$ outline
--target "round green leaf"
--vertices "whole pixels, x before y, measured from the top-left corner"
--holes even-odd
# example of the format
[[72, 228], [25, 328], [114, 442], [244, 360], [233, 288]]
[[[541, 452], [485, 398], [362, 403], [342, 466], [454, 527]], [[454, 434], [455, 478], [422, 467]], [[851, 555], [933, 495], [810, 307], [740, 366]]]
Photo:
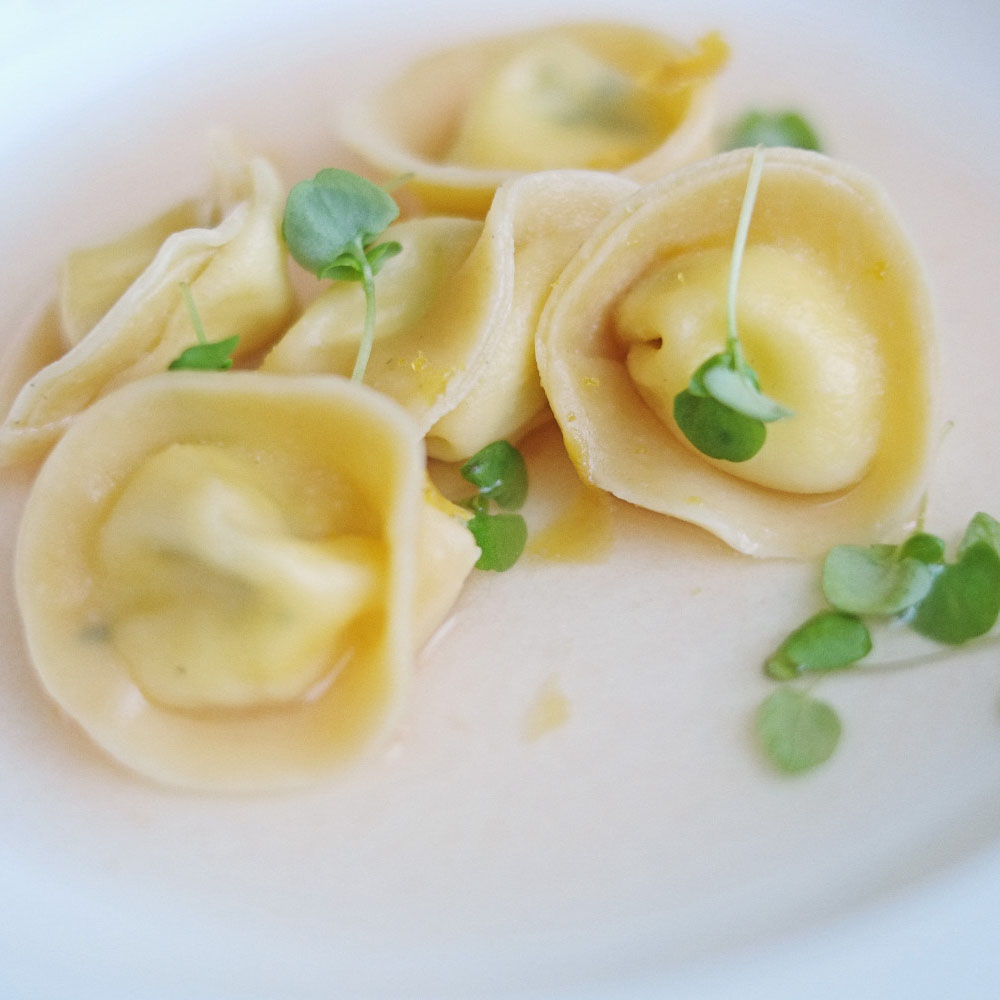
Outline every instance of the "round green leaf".
[[820, 147], [820, 141], [815, 131], [802, 115], [793, 111], [786, 111], [771, 113], [755, 110], [748, 113], [737, 122], [725, 144], [726, 148], [731, 149], [758, 146], [789, 146], [818, 151]]
[[766, 427], [762, 421], [741, 414], [710, 396], [699, 396], [686, 389], [676, 395], [674, 402], [674, 417], [681, 430], [692, 444], [701, 452], [709, 457], [736, 462], [746, 461], [754, 456], [763, 445], [766, 437]]
[[759, 708], [756, 723], [758, 737], [767, 756], [778, 768], [787, 773], [796, 773], [808, 770], [825, 762], [835, 750], [841, 736], [841, 725], [835, 710], [827, 704], [791, 688], [782, 687], [767, 698]]
[[1000, 615], [1000, 556], [989, 542], [979, 541], [964, 551], [957, 562], [944, 567], [936, 578], [928, 594], [918, 607], [911, 623], [912, 627], [921, 634], [936, 641], [949, 644], [960, 644], [991, 631]]
[[392, 197], [377, 185], [347, 170], [330, 168], [320, 171], [312, 180], [304, 180], [293, 186], [286, 202], [282, 231], [289, 250], [295, 260], [312, 273], [319, 275], [344, 252], [359, 253], [398, 217], [399, 209]]
[[929, 565], [941, 564], [945, 559], [946, 546], [944, 540], [938, 536], [923, 532], [919, 532], [910, 536], [901, 546], [899, 552], [899, 557], [916, 559]]
[[833, 548], [827, 555], [822, 572], [822, 586], [825, 596], [834, 607], [853, 614], [888, 616], [899, 613], [921, 601], [931, 589], [936, 572], [925, 562], [916, 558], [900, 558], [896, 547], [889, 545], [857, 546], [842, 545]]
[[505, 440], [499, 440], [487, 445], [465, 462], [460, 471], [463, 478], [479, 489], [480, 496], [490, 499], [504, 510], [518, 510], [524, 504], [528, 489], [528, 476], [526, 464], [519, 450]]
[[789, 680], [805, 672], [823, 672], [848, 667], [868, 654], [872, 647], [869, 631], [863, 622], [853, 615], [837, 611], [823, 611], [814, 616], [789, 635], [765, 665], [765, 672], [776, 680]]
[[984, 512], [978, 512], [971, 520], [967, 528], [959, 548], [959, 556], [978, 542], [984, 542], [1000, 553], [1000, 522]]
[[527, 539], [527, 526], [522, 515], [509, 513], [492, 515], [480, 511], [467, 524], [481, 550], [481, 555], [475, 566], [480, 569], [502, 572], [514, 565], [524, 550]]

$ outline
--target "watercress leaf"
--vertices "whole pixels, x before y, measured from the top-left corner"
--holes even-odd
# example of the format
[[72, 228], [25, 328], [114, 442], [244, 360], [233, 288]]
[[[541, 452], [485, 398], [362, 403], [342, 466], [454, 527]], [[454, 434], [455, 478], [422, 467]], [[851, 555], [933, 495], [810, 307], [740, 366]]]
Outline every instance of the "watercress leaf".
[[840, 545], [830, 550], [824, 562], [822, 573], [822, 588], [827, 599], [834, 607], [846, 612], [863, 615], [890, 616], [901, 612], [920, 602], [930, 590], [936, 573], [927, 563], [912, 557], [900, 557], [899, 548], [891, 545], [874, 545], [870, 546]]
[[980, 542], [985, 542], [1000, 554], [1000, 522], [984, 512], [979, 512], [974, 515], [966, 529], [958, 551], [959, 557], [974, 545]]
[[922, 532], [917, 532], [904, 541], [899, 550], [899, 557], [916, 559], [930, 566], [938, 565], [944, 562], [946, 547], [944, 540], [938, 536]]
[[725, 148], [730, 149], [758, 146], [789, 146], [818, 151], [822, 146], [815, 130], [799, 112], [791, 111], [767, 112], [753, 109], [737, 121], [725, 143]]
[[781, 770], [787, 773], [799, 773], [816, 767], [828, 760], [836, 748], [840, 738], [842, 728], [838, 715], [830, 705], [789, 687], [781, 687], [762, 703], [757, 713], [756, 728], [759, 741], [768, 758]]
[[351, 249], [339, 254], [325, 267], [320, 270], [317, 275], [321, 279], [345, 281], [363, 281], [364, 277], [363, 264], [356, 249]]
[[695, 448], [709, 457], [736, 462], [746, 461], [754, 456], [763, 445], [766, 435], [766, 427], [762, 421], [747, 416], [734, 410], [710, 396], [699, 396], [687, 389], [681, 391], [674, 399], [673, 413], [678, 426]]
[[396, 241], [389, 241], [366, 248], [366, 254], [373, 275], [378, 273], [385, 262], [392, 257], [402, 252], [402, 245]]
[[512, 513], [490, 514], [480, 510], [466, 523], [481, 550], [481, 554], [475, 565], [478, 569], [502, 572], [514, 565], [524, 550], [527, 539], [527, 527], [524, 518], [519, 514]]
[[733, 357], [727, 352], [721, 352], [706, 359], [692, 374], [687, 390], [691, 395], [706, 397], [710, 394], [704, 383], [704, 376], [706, 372], [717, 366], [731, 366]]
[[910, 624], [919, 633], [938, 642], [957, 645], [984, 634], [991, 630], [1000, 615], [1000, 555], [987, 541], [979, 541], [966, 548], [955, 563], [946, 566], [939, 572], [930, 591], [917, 608]]
[[349, 246], [359, 241], [363, 247], [373, 241], [399, 214], [399, 207], [384, 189], [347, 170], [329, 168], [320, 171], [314, 178], [297, 183], [291, 190], [286, 203], [282, 231], [290, 253], [306, 269], [318, 275]]
[[168, 370], [227, 370], [233, 366], [232, 356], [240, 338], [236, 335], [220, 341], [200, 343], [186, 349], [168, 365]]
[[499, 440], [487, 445], [465, 462], [460, 471], [463, 478], [478, 488], [481, 497], [488, 498], [505, 510], [519, 510], [525, 501], [528, 488], [528, 477], [526, 464], [520, 452], [506, 440]]
[[805, 672], [822, 672], [849, 667], [869, 653], [872, 647], [869, 631], [863, 622], [853, 615], [837, 611], [824, 611], [815, 615], [789, 635], [765, 664], [765, 672], [775, 680], [789, 680]]
[[755, 375], [751, 376], [747, 371], [742, 370], [738, 371], [726, 366], [717, 364], [706, 369], [702, 375], [702, 383], [707, 394], [737, 412], [763, 422], [771, 422], [791, 415], [791, 411], [764, 394], [759, 389]]

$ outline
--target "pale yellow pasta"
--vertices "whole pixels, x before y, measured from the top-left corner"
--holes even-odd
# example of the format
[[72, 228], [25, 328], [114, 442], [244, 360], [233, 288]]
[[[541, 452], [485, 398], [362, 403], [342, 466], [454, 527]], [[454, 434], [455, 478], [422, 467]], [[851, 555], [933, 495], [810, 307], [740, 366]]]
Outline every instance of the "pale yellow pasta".
[[[198, 342], [180, 285], [187, 283], [209, 340], [239, 336], [236, 358], [252, 356], [275, 338], [287, 325], [296, 306], [280, 232], [285, 190], [270, 163], [254, 158], [238, 172], [239, 184], [235, 205], [216, 227], [184, 229], [169, 234], [151, 261], [103, 315], [67, 352], [34, 375], [17, 395], [0, 430], [0, 464], [40, 458], [87, 407], [112, 390], [131, 381], [166, 369], [182, 350]], [[77, 298], [70, 340], [106, 305], [103, 292], [86, 304]], [[125, 280], [121, 268], [112, 263], [109, 283], [116, 288]], [[85, 269], [95, 283], [92, 258]], [[111, 251], [103, 255], [106, 263], [117, 255]]]
[[62, 334], [67, 347], [72, 347], [88, 333], [152, 262], [168, 237], [181, 230], [205, 227], [211, 223], [210, 205], [203, 201], [189, 200], [172, 207], [154, 219], [106, 244], [76, 249], [68, 254], [61, 271], [59, 295], [59, 313]]
[[708, 152], [713, 121], [712, 81], [726, 59], [726, 45], [715, 35], [708, 35], [692, 48], [650, 29], [611, 23], [566, 23], [462, 44], [419, 60], [367, 99], [348, 105], [341, 124], [345, 139], [375, 167], [392, 176], [405, 175], [427, 210], [484, 215], [498, 186], [522, 172], [562, 168], [582, 168], [618, 171], [637, 180], [646, 180]]
[[[637, 189], [635, 184], [619, 177], [591, 171], [547, 171], [520, 177], [501, 186], [484, 222], [450, 217], [417, 218], [391, 227], [385, 235], [400, 242], [403, 251], [384, 265], [377, 278], [375, 340], [365, 377], [366, 383], [395, 399], [409, 411], [426, 437], [429, 455], [446, 460], [464, 459], [495, 439], [516, 439], [546, 412], [546, 400], [538, 378], [534, 355], [534, 331], [543, 303], [562, 266], [612, 205]], [[364, 326], [364, 297], [359, 285], [336, 283], [315, 300], [266, 357], [261, 368], [278, 372], [351, 372]]]
[[[390, 227], [384, 236], [401, 244], [402, 252], [385, 262], [376, 279], [375, 340], [364, 380], [401, 403], [425, 429], [436, 410], [447, 406], [479, 338], [481, 329], [495, 298], [492, 276], [484, 267], [469, 274], [467, 262], [482, 234], [483, 223], [462, 218], [432, 217], [406, 221]], [[290, 373], [330, 373], [351, 375], [364, 329], [366, 301], [360, 283], [333, 282], [314, 300], [265, 357], [261, 370]], [[442, 318], [449, 308], [455, 317]]]
[[923, 480], [932, 426], [933, 342], [928, 292], [912, 246], [878, 186], [857, 169], [816, 153], [776, 148], [767, 152], [737, 294], [738, 326], [745, 353], [765, 392], [794, 412], [768, 426], [767, 442], [755, 458], [743, 463], [709, 459], [691, 446], [674, 421], [673, 402], [701, 363], [725, 347], [728, 274], [733, 240], [752, 155], [747, 150], [723, 154], [684, 168], [646, 187], [614, 211], [573, 258], [548, 302], [536, 344], [542, 380], [572, 458], [585, 479], [633, 503], [702, 525], [741, 551], [758, 555], [808, 556], [839, 542], [869, 540], [892, 530], [913, 511]]
[[417, 650], [448, 612], [479, 552], [460, 515], [428, 491], [422, 443], [404, 411], [373, 391], [339, 378], [238, 373], [175, 372], [152, 376], [112, 393], [85, 413], [45, 461], [27, 504], [16, 556], [17, 592], [33, 664], [50, 696], [113, 756], [143, 775], [185, 787], [236, 790], [301, 784], [343, 766], [384, 741], [403, 707]]
[[498, 287], [500, 302], [482, 329], [479, 350], [467, 365], [468, 380], [459, 399], [428, 429], [427, 448], [432, 457], [455, 461], [470, 456], [494, 439], [516, 440], [547, 413], [547, 401], [538, 376], [533, 337], [543, 307], [557, 276], [584, 239], [616, 203], [634, 192], [638, 186], [622, 177], [586, 171], [559, 170], [536, 173], [505, 183], [497, 192], [487, 217], [480, 243], [488, 256], [489, 264], [504, 281]]

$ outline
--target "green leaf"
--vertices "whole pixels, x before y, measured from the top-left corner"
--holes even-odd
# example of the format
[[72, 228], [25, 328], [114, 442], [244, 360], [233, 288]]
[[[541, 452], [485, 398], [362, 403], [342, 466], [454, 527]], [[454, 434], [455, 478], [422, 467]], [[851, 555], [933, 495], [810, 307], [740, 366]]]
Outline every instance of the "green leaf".
[[966, 551], [979, 542], [985, 542], [1000, 554], [1000, 523], [988, 514], [979, 511], [971, 519], [959, 547], [958, 554], [960, 558]]
[[825, 560], [822, 573], [822, 588], [829, 602], [835, 607], [854, 614], [889, 616], [900, 613], [923, 600], [934, 582], [935, 572], [926, 562], [910, 557], [900, 558], [900, 549], [891, 545], [875, 545], [869, 546], [841, 545], [831, 549]]
[[673, 412], [678, 426], [694, 447], [709, 457], [736, 462], [746, 461], [754, 456], [763, 445], [766, 437], [766, 428], [763, 422], [735, 411], [711, 396], [701, 396], [686, 388], [675, 397]]
[[756, 376], [749, 377], [747, 371], [738, 371], [724, 364], [715, 364], [701, 372], [701, 382], [707, 394], [740, 414], [764, 422], [772, 422], [792, 415], [791, 411], [761, 392], [757, 383]]
[[899, 553], [900, 557], [916, 559], [930, 566], [938, 565], [944, 562], [946, 547], [944, 540], [938, 536], [922, 532], [918, 532], [907, 538], [900, 548]]
[[392, 197], [379, 186], [347, 170], [330, 168], [320, 171], [312, 180], [304, 180], [293, 186], [286, 202], [282, 231], [290, 253], [306, 269], [319, 276], [343, 253], [353, 246], [367, 247], [398, 217], [399, 209]]
[[768, 758], [781, 770], [787, 773], [798, 773], [814, 768], [828, 760], [838, 745], [841, 734], [841, 721], [832, 707], [806, 694], [783, 686], [766, 699], [759, 708], [756, 721], [758, 738]]
[[836, 611], [824, 611], [814, 616], [788, 636], [765, 664], [765, 673], [776, 680], [788, 680], [807, 672], [822, 672], [849, 667], [869, 653], [872, 647], [870, 635], [864, 623], [854, 615]]
[[527, 539], [527, 527], [524, 518], [519, 514], [511, 513], [489, 514], [479, 510], [467, 524], [481, 550], [481, 555], [475, 565], [478, 569], [502, 572], [513, 566], [523, 552]]
[[236, 335], [220, 341], [200, 343], [186, 349], [168, 365], [168, 370], [227, 370], [232, 367], [233, 363], [232, 355], [240, 338]]
[[746, 461], [759, 452], [766, 439], [765, 423], [790, 416], [791, 412], [761, 392], [757, 375], [744, 359], [739, 339], [736, 318], [737, 287], [751, 219], [763, 169], [763, 149], [757, 148], [751, 159], [746, 188], [741, 206], [730, 264], [727, 294], [727, 338], [725, 350], [702, 363], [691, 377], [688, 387], [675, 397], [673, 412], [678, 426], [695, 448], [710, 457], [736, 462]]
[[910, 624], [919, 633], [938, 642], [957, 645], [989, 632], [995, 624], [1000, 613], [1000, 556], [988, 541], [978, 541], [965, 548], [957, 562], [946, 566], [939, 572], [929, 593], [918, 607]]
[[325, 267], [316, 276], [323, 280], [350, 281], [364, 281], [363, 251], [360, 255], [356, 248], [352, 249], [339, 254]]
[[487, 445], [465, 462], [460, 469], [463, 478], [478, 488], [480, 497], [491, 500], [504, 510], [519, 510], [525, 501], [528, 488], [528, 477], [526, 464], [520, 452], [507, 441], [501, 440]]
[[397, 241], [387, 241], [365, 249], [373, 276], [378, 274], [385, 262], [395, 256], [402, 252], [402, 245]]
[[316, 275], [321, 279], [345, 281], [364, 281], [364, 266], [361, 258], [367, 259], [372, 276], [378, 273], [385, 262], [402, 251], [402, 245], [394, 240], [366, 248], [360, 255], [355, 247], [340, 254]]
[[771, 113], [753, 109], [736, 122], [723, 147], [729, 149], [758, 146], [789, 146], [818, 151], [821, 147], [817, 133], [801, 114], [794, 111], [783, 111]]
[[168, 365], [168, 370], [227, 370], [233, 366], [232, 356], [239, 341], [239, 336], [235, 335], [219, 341], [208, 342], [202, 322], [188, 282], [180, 282], [179, 287], [198, 343], [186, 349]]

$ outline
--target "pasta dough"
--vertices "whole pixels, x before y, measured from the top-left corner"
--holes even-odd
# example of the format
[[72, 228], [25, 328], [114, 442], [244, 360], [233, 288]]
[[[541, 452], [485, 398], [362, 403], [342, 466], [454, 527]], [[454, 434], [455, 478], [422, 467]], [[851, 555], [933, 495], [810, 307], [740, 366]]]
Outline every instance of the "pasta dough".
[[92, 328], [81, 334], [91, 319], [105, 310], [108, 287], [116, 291], [128, 278], [129, 266], [114, 264], [135, 243], [148, 245], [150, 237], [179, 221], [173, 216], [153, 224], [149, 232], [127, 238], [125, 247], [90, 254], [77, 261], [91, 284], [100, 283], [94, 265], [103, 261], [110, 269], [107, 288], [99, 289], [90, 300], [75, 294], [62, 310], [72, 316], [66, 337], [79, 340], [61, 357], [36, 374], [18, 394], [0, 430], [0, 464], [36, 459], [42, 456], [85, 408], [110, 391], [128, 382], [166, 369], [174, 358], [197, 340], [179, 285], [188, 283], [202, 322], [211, 339], [239, 335], [236, 357], [247, 357], [262, 349], [288, 324], [295, 307], [280, 230], [285, 192], [271, 164], [256, 158], [239, 170], [238, 202], [215, 228], [189, 228], [168, 234], [152, 260]]
[[743, 464], [710, 460], [691, 447], [673, 422], [672, 403], [700, 363], [724, 347], [728, 261], [752, 152], [743, 149], [692, 165], [644, 188], [612, 213], [579, 251], [561, 277], [541, 320], [536, 348], [543, 382], [571, 456], [585, 479], [631, 502], [702, 525], [741, 551], [761, 555], [809, 555], [844, 541], [864, 541], [890, 530], [911, 511], [922, 483], [931, 424], [932, 324], [925, 282], [911, 245], [878, 187], [859, 171], [819, 154], [778, 148], [768, 151], [739, 286], [738, 323], [748, 362], [760, 377], [763, 390], [793, 410], [792, 417], [768, 425], [768, 439], [758, 456]]
[[427, 210], [484, 215], [499, 184], [521, 172], [563, 168], [617, 170], [637, 180], [649, 180], [667, 170], [708, 153], [712, 123], [712, 80], [726, 60], [727, 48], [717, 35], [708, 35], [692, 48], [650, 30], [611, 23], [571, 23], [468, 43], [418, 61], [369, 99], [348, 107], [343, 123], [345, 137], [371, 164], [393, 176], [406, 175]]
[[402, 706], [417, 649], [447, 614], [479, 552], [456, 510], [428, 491], [419, 436], [402, 410], [372, 391], [342, 379], [238, 373], [178, 372], [152, 376], [123, 388], [90, 409], [66, 435], [43, 466], [27, 504], [16, 556], [17, 591], [34, 666], [53, 698], [115, 757], [146, 776], [189, 787], [237, 789], [299, 784], [346, 763], [387, 735]]
[[[452, 217], [417, 218], [390, 227], [385, 236], [401, 243], [403, 252], [388, 260], [378, 275], [375, 341], [364, 381], [406, 407], [426, 435], [429, 455], [449, 461], [464, 459], [495, 439], [516, 439], [547, 411], [534, 357], [534, 331], [547, 294], [563, 265], [613, 204], [635, 191], [637, 185], [623, 178], [591, 171], [545, 171], [512, 180], [501, 187], [484, 222]], [[266, 371], [351, 373], [364, 325], [364, 297], [358, 285], [335, 283], [311, 304], [264, 360], [262, 367]]]

